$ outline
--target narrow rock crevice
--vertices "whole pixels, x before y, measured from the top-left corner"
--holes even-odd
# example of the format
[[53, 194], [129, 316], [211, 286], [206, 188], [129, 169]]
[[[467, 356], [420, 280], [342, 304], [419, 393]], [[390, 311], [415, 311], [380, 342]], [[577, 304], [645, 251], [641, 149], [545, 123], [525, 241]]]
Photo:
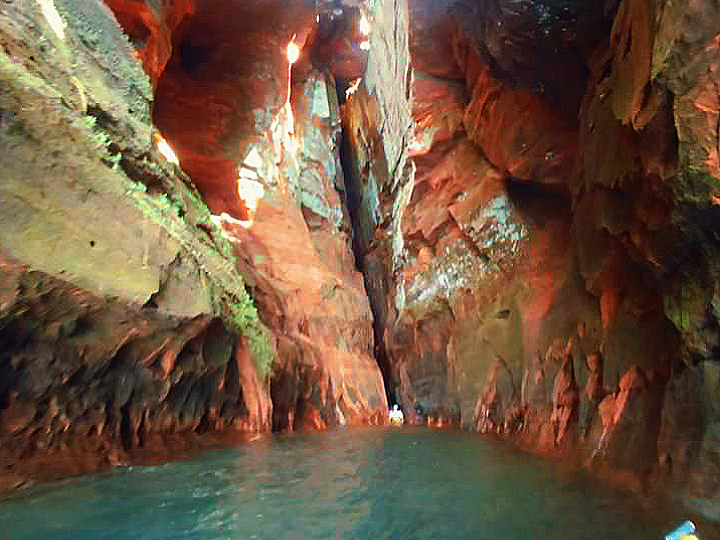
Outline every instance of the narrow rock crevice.
[[[388, 289], [385, 277], [385, 270], [383, 264], [371, 255], [371, 243], [378, 223], [367, 223], [367, 212], [363, 212], [363, 199], [367, 194], [367, 180], [368, 170], [360, 171], [356, 151], [353, 146], [346, 115], [344, 115], [341, 129], [340, 160], [345, 187], [345, 202], [350, 219], [352, 231], [352, 245], [356, 267], [363, 275], [365, 287], [373, 317], [373, 332], [374, 342], [373, 353], [382, 374], [387, 402], [392, 405], [396, 402], [395, 389], [397, 385], [392, 376], [392, 368], [386, 348], [384, 334], [386, 325]], [[346, 79], [338, 77], [336, 83], [338, 101], [342, 108], [346, 101], [346, 93], [351, 83]]]

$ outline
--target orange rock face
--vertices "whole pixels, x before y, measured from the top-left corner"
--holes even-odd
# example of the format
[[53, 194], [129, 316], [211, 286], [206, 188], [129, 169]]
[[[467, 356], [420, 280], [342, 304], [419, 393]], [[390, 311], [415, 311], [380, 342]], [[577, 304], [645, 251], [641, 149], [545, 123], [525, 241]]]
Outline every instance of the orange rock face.
[[469, 64], [478, 63], [482, 67], [475, 69], [479, 72], [475, 81], [468, 81], [472, 89], [472, 97], [465, 110], [464, 125], [469, 138], [480, 147], [490, 161], [504, 173], [519, 179], [532, 180], [551, 185], [562, 186], [572, 170], [575, 153], [575, 123], [563, 120], [564, 110], [554, 110], [549, 101], [526, 90], [516, 89], [492, 78], [479, 59], [469, 54], [465, 61]]
[[[274, 406], [272, 422], [276, 429], [316, 428], [361, 421], [387, 409], [382, 380], [373, 357], [372, 318], [360, 273], [355, 273], [338, 185], [342, 186], [336, 144], [340, 119], [334, 85], [313, 63], [341, 77], [360, 76], [368, 53], [359, 49], [358, 10], [346, 9], [339, 15], [322, 13], [323, 24], [315, 28], [315, 11], [303, 2], [253, 2], [240, 5], [220, 1], [194, 8], [172, 31], [172, 54], [157, 81], [153, 117], [227, 237], [233, 242], [239, 270], [274, 341], [278, 359], [270, 381]], [[292, 66], [285, 52], [290, 40], [301, 48], [298, 61]], [[252, 397], [262, 419], [268, 406], [263, 399]], [[253, 381], [246, 381], [251, 389], [258, 385]]]
[[[412, 152], [415, 174], [412, 193], [402, 211], [403, 252], [393, 270], [397, 276], [396, 314], [385, 332], [399, 397], [406, 409], [436, 419], [438, 411], [459, 410], [466, 426], [514, 435], [521, 444], [546, 451], [583, 452], [645, 476], [658, 463], [652, 446], [658, 441], [664, 386], [717, 346], [716, 315], [706, 288], [712, 281], [715, 256], [702, 247], [715, 204], [706, 198], [714, 189], [704, 182], [716, 182], [716, 128], [718, 91], [709, 88], [716, 75], [718, 13], [703, 4], [659, 7], [645, 1], [625, 1], [601, 15], [588, 6], [559, 15], [547, 4], [547, 17], [534, 17], [528, 3], [499, 2], [491, 9], [465, 2], [411, 2], [411, 49], [416, 70], [413, 81], [416, 140]], [[667, 420], [667, 457], [688, 463], [673, 430], [683, 430]], [[703, 15], [694, 24], [679, 14], [684, 10]], [[698, 32], [686, 44], [681, 37], [690, 25]], [[682, 387], [673, 386], [675, 408], [680, 406]]]
[[[238, 192], [238, 163], [243, 153], [246, 142], [269, 131], [273, 116], [279, 112], [289, 95], [290, 74], [286, 48], [293, 35], [305, 36], [314, 22], [313, 13], [297, 2], [286, 8], [284, 3], [245, 3], [241, 6], [223, 2], [214, 2], [204, 6], [184, 19], [173, 34], [173, 54], [158, 80], [153, 111], [154, 121], [177, 155], [183, 168], [191, 177], [214, 215], [224, 212], [239, 220], [248, 219], [247, 205]], [[282, 21], [292, 22], [293, 32], [282, 30]], [[302, 47], [302, 38], [295, 38]]]
[[222, 226], [234, 240], [241, 271], [252, 290], [264, 322], [277, 337], [278, 359], [271, 381], [273, 393], [273, 423], [276, 429], [291, 429], [312, 426], [316, 428], [356, 422], [387, 409], [382, 380], [372, 353], [372, 319], [360, 274], [355, 271], [346, 236], [325, 222], [311, 231], [295, 201], [277, 193], [273, 206], [263, 200], [255, 213], [253, 225], [248, 229], [228, 222]]
[[[93, 0], [85, 3], [102, 31], [97, 45], [67, 12], [66, 45], [79, 55], [72, 63], [58, 46], [21, 37], [21, 25], [56, 33], [34, 3], [11, 3], [0, 20], [0, 39], [15, 62], [0, 66], [11, 93], [12, 114], [0, 114], [0, 138], [13, 153], [0, 154], [0, 165], [11, 171], [1, 193], [3, 263], [0, 267], [0, 457], [10, 463], [28, 458], [28, 471], [52, 471], [48, 456], [59, 453], [57, 470], [79, 473], [140, 455], [187, 447], [202, 435], [231, 436], [270, 429], [323, 429], [340, 424], [384, 422], [389, 400], [401, 403], [409, 422], [443, 428], [457, 425], [505, 435], [531, 448], [554, 453], [583, 452], [596, 465], [627, 469], [647, 479], [658, 467], [697, 496], [718, 497], [717, 479], [718, 410], [720, 161], [718, 151], [720, 15], [714, 2], [628, 0], [600, 3], [444, 0], [365, 2], [185, 1], [153, 3], [106, 0], [133, 47], [124, 38], [107, 8]], [[248, 291], [276, 354], [267, 378], [253, 367], [251, 336], [239, 339], [221, 321], [253, 316], [237, 308]], [[175, 149], [179, 167], [159, 157], [160, 135]], [[369, 41], [358, 32], [361, 10], [373, 21]], [[300, 49], [296, 59], [286, 56], [290, 41]], [[134, 54], [151, 81], [142, 79]]]
[[185, 17], [193, 14], [194, 6], [192, 0], [174, 0], [167, 2], [162, 2], [157, 8], [147, 3], [130, 0], [107, 0], [107, 4], [115, 15], [119, 23], [135, 47], [139, 58], [154, 87], [157, 85], [158, 80], [171, 56], [173, 48], [173, 34]]

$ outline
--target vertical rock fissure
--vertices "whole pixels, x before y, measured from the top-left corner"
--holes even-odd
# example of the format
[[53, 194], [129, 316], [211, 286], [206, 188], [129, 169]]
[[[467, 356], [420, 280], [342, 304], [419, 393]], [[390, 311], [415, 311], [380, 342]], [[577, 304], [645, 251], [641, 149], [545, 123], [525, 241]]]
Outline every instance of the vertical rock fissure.
[[[356, 267], [363, 275], [364, 284], [373, 317], [373, 336], [374, 342], [373, 355], [381, 372], [388, 405], [396, 403], [391, 368], [384, 341], [385, 309], [387, 290], [383, 280], [374, 279], [368, 270], [369, 260], [368, 255], [375, 225], [372, 225], [372, 231], [366, 231], [363, 227], [361, 212], [363, 196], [363, 187], [361, 175], [359, 173], [358, 160], [353, 147], [346, 115], [343, 113], [341, 126], [340, 163], [344, 180], [344, 199], [350, 219], [352, 234], [352, 246]], [[350, 84], [345, 78], [336, 77], [336, 86], [338, 102], [342, 110], [346, 101], [346, 92]]]

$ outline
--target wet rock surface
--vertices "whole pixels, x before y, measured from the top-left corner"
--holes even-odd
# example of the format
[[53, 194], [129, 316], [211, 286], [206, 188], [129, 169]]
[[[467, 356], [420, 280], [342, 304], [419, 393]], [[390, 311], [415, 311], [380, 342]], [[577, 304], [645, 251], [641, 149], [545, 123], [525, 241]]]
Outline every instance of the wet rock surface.
[[[631, 471], [645, 489], [662, 470], [677, 494], [691, 496], [690, 484], [707, 486], [707, 481], [679, 480], [708, 471], [711, 450], [700, 450], [714, 428], [699, 390], [698, 365], [716, 366], [715, 264], [714, 199], [718, 175], [714, 171], [717, 140], [717, 86], [710, 90], [715, 71], [718, 11], [711, 4], [688, 7], [687, 17], [675, 6], [632, 1], [581, 6], [560, 3], [508, 2], [486, 3], [410, 1], [409, 5], [415, 139], [411, 149], [412, 189], [380, 207], [382, 227], [365, 244], [393, 247], [384, 337], [395, 396], [411, 418], [434, 425], [451, 423], [508, 436], [523, 446], [547, 452], [581, 455], [598, 471]], [[712, 514], [719, 493], [705, 490], [697, 506]], [[701, 12], [702, 23], [691, 22]], [[400, 230], [386, 226], [401, 222]]]
[[[597, 471], [631, 475], [641, 489], [667, 489], [706, 515], [719, 515], [718, 356], [720, 350], [718, 84], [720, 10], [713, 2], [491, 2], [404, 0], [321, 2], [77, 2], [10, 3], [0, 16], [0, 142], [7, 151], [0, 152], [0, 252], [0, 457], [9, 479], [91, 470], [118, 461], [261, 430], [320, 429], [340, 424], [384, 422], [388, 404], [399, 403], [410, 422], [495, 432], [533, 450], [579, 458]], [[177, 152], [177, 161], [160, 153], [164, 139]]]
[[[280, 411], [287, 407], [291, 428], [322, 428], [342, 423], [383, 422], [387, 406], [381, 376], [372, 354], [372, 321], [360, 274], [354, 270], [345, 211], [341, 201], [343, 182], [338, 153], [339, 113], [333, 76], [306, 54], [295, 72], [290, 69], [285, 47], [293, 39], [301, 46], [314, 28], [314, 7], [305, 3], [244, 5], [240, 14], [232, 6], [111, 2], [14, 4], [0, 15], [1, 64], [0, 129], [3, 168], [0, 204], [2, 218], [0, 402], [0, 458], [4, 488], [26, 479], [56, 477], [97, 470], [132, 459], [157, 459], [200, 446], [217, 444], [282, 425]], [[305, 374], [286, 391], [278, 393], [275, 380], [298, 370]], [[179, 161], [165, 150], [165, 139], [176, 149]], [[285, 24], [263, 24], [281, 15]], [[356, 5], [348, 21], [360, 18]], [[261, 32], [274, 27], [272, 39]]]

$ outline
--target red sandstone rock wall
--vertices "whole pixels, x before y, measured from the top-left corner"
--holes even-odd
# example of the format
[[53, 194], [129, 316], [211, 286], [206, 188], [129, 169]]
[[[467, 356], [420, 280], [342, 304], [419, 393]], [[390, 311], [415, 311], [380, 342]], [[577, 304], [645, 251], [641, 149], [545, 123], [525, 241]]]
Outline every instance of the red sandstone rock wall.
[[0, 177], [1, 263], [0, 456], [3, 488], [23, 478], [52, 477], [95, 470], [133, 457], [156, 458], [190, 447], [270, 429], [270, 400], [266, 382], [255, 373], [258, 359], [252, 343], [262, 329], [226, 242], [188, 176], [162, 156], [152, 138], [150, 116], [151, 86], [111, 11], [102, 2], [61, 2], [12, 4], [0, 14], [0, 67], [2, 83], [0, 102], [1, 173]]
[[[719, 493], [698, 475], [711, 474], [717, 398], [713, 375], [718, 347], [716, 297], [717, 194], [718, 90], [712, 83], [717, 62], [718, 11], [709, 3], [682, 8], [639, 1], [622, 1], [602, 12], [590, 6], [544, 4], [542, 17], [530, 3], [498, 2], [495, 10], [470, 2], [432, 2], [410, 1], [411, 50], [415, 69], [412, 92], [416, 132], [413, 191], [402, 211], [402, 241], [393, 238], [386, 243], [404, 246], [393, 258], [394, 300], [384, 335], [398, 397], [411, 418], [416, 412], [430, 423], [460, 422], [480, 430], [507, 433], [524, 445], [550, 452], [579, 450], [595, 464], [633, 471], [645, 479], [660, 472], [712, 505]], [[386, 205], [385, 221], [397, 216], [396, 208]], [[674, 419], [676, 414], [689, 416], [687, 423]], [[685, 8], [699, 17], [679, 14]]]
[[[380, 371], [373, 357], [372, 318], [360, 273], [354, 267], [338, 152], [340, 118], [332, 69], [350, 76], [360, 71], [368, 54], [352, 46], [339, 52], [316, 36], [314, 2], [160, 2], [57, 2], [14, 4], [0, 14], [0, 141], [5, 151], [0, 152], [1, 286], [0, 329], [0, 461], [3, 488], [27, 478], [52, 477], [95, 470], [130, 458], [158, 458], [180, 450], [272, 429], [324, 428], [342, 423], [383, 422], [387, 404]], [[291, 75], [285, 49], [292, 39], [304, 50]], [[176, 150], [179, 166], [158, 150], [163, 137]], [[343, 20], [351, 37], [359, 12], [356, 6]]]
[[[625, 0], [600, 4], [399, 0], [345, 3], [337, 13], [331, 4], [304, 2], [122, 2], [55, 3], [14, 5], [0, 15], [0, 141], [12, 151], [1, 153], [2, 277], [0, 383], [0, 454], [5, 470], [20, 476], [79, 472], [133, 456], [196, 443], [196, 435], [307, 428], [382, 420], [387, 405], [383, 383], [412, 420], [503, 433], [528, 447], [552, 453], [577, 452], [599, 469], [633, 471], [645, 484], [659, 477], [711, 513], [718, 498], [719, 235], [718, 82], [720, 12], [713, 2]], [[267, 380], [253, 365], [259, 360], [252, 341], [265, 331], [276, 357]], [[181, 170], [161, 158], [150, 136], [154, 124], [178, 154]], [[236, 325], [255, 320], [245, 290], [249, 290], [262, 322], [239, 340]], [[361, 12], [371, 18], [370, 51], [357, 31]], [[291, 39], [303, 50], [291, 69], [284, 51]]]
[[[359, 6], [369, 14], [368, 7], [356, 2], [342, 9], [321, 3], [299, 2], [217, 2], [184, 11], [183, 5], [165, 4], [159, 20], [180, 21], [169, 25], [173, 50], [157, 79], [153, 110], [154, 122], [178, 153], [181, 166], [188, 172], [226, 238], [232, 243], [237, 266], [271, 335], [276, 359], [268, 382], [274, 406], [272, 420], [274, 429], [321, 428], [347, 423], [382, 422], [387, 405], [381, 377], [372, 354], [372, 318], [360, 274], [356, 271], [350, 248], [350, 226], [342, 197], [344, 185], [339, 159], [340, 118], [334, 77], [362, 75], [367, 54], [359, 48]], [[298, 61], [290, 67], [285, 50], [291, 41], [301, 49]], [[153, 77], [155, 67], [144, 62], [146, 71]]]

